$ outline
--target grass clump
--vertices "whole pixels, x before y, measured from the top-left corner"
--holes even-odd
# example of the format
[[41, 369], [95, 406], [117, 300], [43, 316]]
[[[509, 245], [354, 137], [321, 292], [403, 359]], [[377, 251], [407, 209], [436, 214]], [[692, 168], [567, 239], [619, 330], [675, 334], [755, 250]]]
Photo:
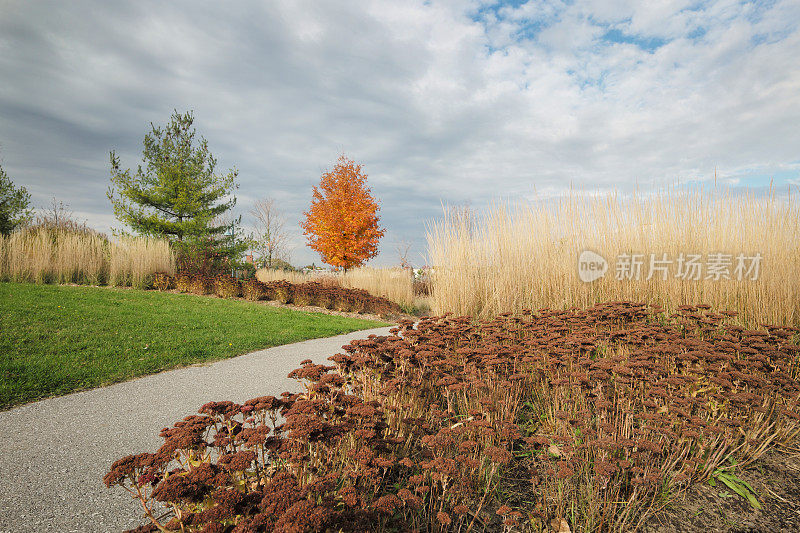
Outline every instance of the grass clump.
[[87, 228], [48, 226], [37, 226], [18, 231], [6, 236], [0, 236], [0, 281], [48, 283], [130, 286], [137, 288], [148, 288], [152, 284], [154, 272], [175, 273], [174, 256], [166, 240], [143, 237], [123, 237], [115, 241]]
[[302, 312], [247, 303], [186, 295], [100, 288], [0, 283], [0, 408], [119, 381], [179, 366], [231, 357], [258, 349], [314, 338], [329, 336], [382, 325], [377, 322]]
[[[800, 433], [800, 349], [794, 328], [771, 326], [752, 331], [726, 323], [728, 316], [711, 312], [708, 306], [683, 307], [673, 316], [641, 304], [617, 302], [581, 310], [510, 313], [485, 322], [444, 316], [404, 322], [388, 336], [353, 341], [331, 359], [336, 366], [313, 365], [309, 360], [289, 375], [305, 383], [305, 393], [255, 398], [243, 404], [212, 402], [162, 434], [164, 445], [155, 452], [126, 457], [112, 465], [105, 484], [122, 486], [143, 501], [154, 527], [166, 531], [361, 531], [501, 529], [526, 525], [538, 531], [552, 523], [568, 525], [572, 531], [629, 531], [689, 483], [710, 479], [733, 460], [746, 465], [777, 443], [789, 442]], [[152, 515], [154, 501], [165, 503], [175, 512], [172, 519], [162, 521]], [[167, 472], [171, 460], [178, 460], [178, 468]]]

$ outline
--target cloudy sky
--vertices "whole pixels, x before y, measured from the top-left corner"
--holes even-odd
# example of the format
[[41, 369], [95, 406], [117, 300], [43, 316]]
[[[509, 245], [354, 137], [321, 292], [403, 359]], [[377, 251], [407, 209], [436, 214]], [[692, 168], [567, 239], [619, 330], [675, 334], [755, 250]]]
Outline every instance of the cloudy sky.
[[15, 183], [28, 187], [36, 206], [44, 206], [54, 197], [70, 205], [77, 216], [103, 232], [117, 226], [105, 194], [109, 183], [109, 151], [115, 149], [125, 167], [137, 167], [149, 124], [165, 125], [173, 110], [194, 110], [197, 132], [207, 138], [221, 170], [239, 169], [238, 212], [245, 215], [256, 198], [277, 198], [293, 233], [292, 263], [305, 264], [320, 258], [305, 246], [298, 224], [320, 175], [343, 153], [363, 164], [387, 230], [376, 265], [397, 264], [396, 243], [412, 242], [411, 262], [423, 263], [426, 223], [441, 215], [443, 203], [482, 206], [495, 199], [524, 200], [559, 194], [572, 184], [595, 191], [710, 180], [716, 171], [720, 180], [737, 187], [800, 186], [800, 2], [792, 0], [762, 2], [661, 0], [657, 1], [493, 2], [477, 0], [375, 1], [150, 2], [0, 0], [0, 164]]

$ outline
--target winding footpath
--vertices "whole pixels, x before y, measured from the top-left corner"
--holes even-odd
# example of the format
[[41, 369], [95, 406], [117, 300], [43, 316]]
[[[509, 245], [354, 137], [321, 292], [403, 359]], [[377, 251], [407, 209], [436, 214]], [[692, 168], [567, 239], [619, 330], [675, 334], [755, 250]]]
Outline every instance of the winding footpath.
[[105, 387], [28, 404], [0, 413], [2, 440], [0, 447], [0, 533], [34, 532], [41, 533], [93, 532], [104, 533], [120, 532], [144, 523], [141, 505], [120, 488], [106, 489], [101, 480], [113, 461], [126, 455], [155, 450], [161, 443], [160, 430], [191, 414], [207, 401], [226, 400], [241, 402], [253, 397], [298, 390], [298, 382], [286, 377], [304, 359], [329, 365], [328, 357], [342, 351], [341, 347], [354, 339], [366, 337], [370, 334], [388, 335], [387, 327], [270, 348], [210, 364], [173, 370]]

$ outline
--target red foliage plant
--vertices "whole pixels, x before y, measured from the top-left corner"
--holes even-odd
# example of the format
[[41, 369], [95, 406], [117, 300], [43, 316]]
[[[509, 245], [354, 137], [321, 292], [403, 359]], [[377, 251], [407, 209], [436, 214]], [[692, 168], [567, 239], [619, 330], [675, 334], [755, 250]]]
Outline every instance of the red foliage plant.
[[242, 296], [242, 285], [237, 279], [227, 275], [219, 275], [214, 281], [214, 290], [217, 295], [222, 298], [232, 298]]
[[242, 289], [243, 295], [247, 300], [256, 301], [268, 298], [268, 292], [266, 284], [256, 279], [251, 279], [242, 284]]
[[[106, 485], [121, 485], [141, 500], [155, 530], [197, 532], [463, 530], [479, 518], [485, 525], [494, 519], [511, 528], [525, 516], [541, 525], [569, 518], [573, 530], [629, 530], [645, 517], [664, 490], [707, 478], [731, 457], [747, 464], [775, 443], [790, 441], [800, 433], [800, 350], [794, 329], [772, 326], [754, 332], [724, 323], [725, 317], [702, 306], [685, 307], [672, 317], [641, 304], [614, 302], [582, 310], [526, 312], [519, 316], [503, 315], [485, 323], [447, 316], [404, 322], [389, 335], [353, 341], [331, 359], [336, 366], [317, 365], [308, 360], [289, 375], [305, 383], [305, 392], [255, 398], [242, 404], [214, 401], [162, 433], [164, 444], [155, 453], [130, 456], [115, 462], [105, 479]], [[498, 499], [494, 487], [508, 470], [528, 480], [525, 505]], [[153, 500], [171, 507], [175, 516], [166, 524], [153, 515]]]
[[183, 273], [178, 273], [175, 278], [175, 282], [174, 284], [176, 289], [181, 292], [190, 292], [193, 280], [193, 276]]
[[189, 292], [200, 295], [212, 294], [214, 291], [215, 283], [215, 279], [202, 275], [193, 275], [189, 287]]
[[153, 287], [158, 290], [162, 291], [166, 291], [175, 288], [175, 278], [168, 274], [164, 272], [156, 272], [153, 276]]
[[251, 301], [264, 300], [275, 300], [285, 304], [292, 303], [304, 306], [317, 306], [330, 309], [335, 308], [340, 311], [389, 315], [402, 313], [399, 305], [385, 298], [375, 296], [361, 289], [344, 288], [337, 285], [330, 285], [312, 281], [299, 284], [293, 284], [285, 280], [273, 281], [265, 283], [252, 279], [243, 283], [230, 276], [222, 275], [213, 279], [198, 275], [179, 274], [174, 278], [164, 273], [156, 273], [153, 287], [163, 291], [175, 288], [182, 292], [191, 292], [197, 294], [208, 294], [215, 293], [222, 298], [243, 297]]

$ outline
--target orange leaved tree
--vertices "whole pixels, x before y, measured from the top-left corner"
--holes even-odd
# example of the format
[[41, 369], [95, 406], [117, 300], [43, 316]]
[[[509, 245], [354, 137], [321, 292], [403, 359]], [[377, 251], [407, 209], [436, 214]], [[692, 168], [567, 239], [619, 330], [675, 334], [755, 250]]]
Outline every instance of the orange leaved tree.
[[379, 207], [366, 186], [367, 175], [362, 173], [361, 166], [342, 155], [333, 169], [323, 174], [319, 186], [313, 188], [312, 204], [301, 225], [311, 248], [320, 253], [323, 261], [337, 268], [348, 269], [359, 266], [378, 253], [378, 242], [385, 232], [378, 225], [378, 215]]

